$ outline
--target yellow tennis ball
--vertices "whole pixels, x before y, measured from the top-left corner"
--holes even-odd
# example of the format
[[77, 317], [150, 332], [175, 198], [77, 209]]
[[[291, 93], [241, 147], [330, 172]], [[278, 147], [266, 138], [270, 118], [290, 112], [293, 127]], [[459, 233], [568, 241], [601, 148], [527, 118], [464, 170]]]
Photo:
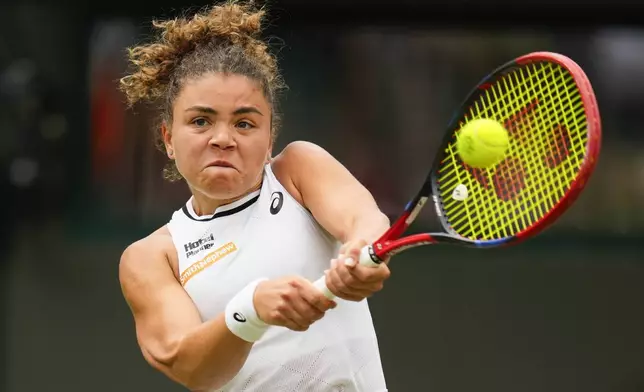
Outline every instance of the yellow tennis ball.
[[463, 161], [468, 165], [475, 168], [487, 168], [492, 166], [501, 161], [504, 157], [509, 145], [509, 136], [507, 130], [499, 122], [489, 119], [476, 119], [469, 122], [459, 130], [457, 138], [457, 151]]

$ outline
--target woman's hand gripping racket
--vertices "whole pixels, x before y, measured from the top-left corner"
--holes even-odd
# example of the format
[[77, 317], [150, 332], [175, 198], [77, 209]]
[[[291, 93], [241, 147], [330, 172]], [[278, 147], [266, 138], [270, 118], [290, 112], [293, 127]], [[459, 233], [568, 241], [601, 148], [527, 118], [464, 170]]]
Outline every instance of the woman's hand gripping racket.
[[[393, 224], [378, 240], [362, 249], [359, 264], [377, 268], [383, 260], [407, 249], [428, 244], [447, 243], [483, 248], [513, 244], [536, 235], [552, 223], [576, 200], [594, 169], [601, 146], [601, 127], [598, 107], [592, 87], [583, 70], [572, 60], [562, 55], [548, 52], [537, 52], [522, 56], [501, 66], [482, 80], [466, 99], [449, 124], [443, 143], [436, 156], [433, 166], [422, 187]], [[496, 165], [482, 170], [470, 167], [457, 156], [456, 147], [460, 129], [470, 121], [481, 118], [493, 119], [503, 124], [509, 135], [510, 142], [504, 158]], [[402, 236], [430, 198], [444, 231], [437, 233], [421, 233]], [[329, 298], [333, 298], [322, 277], [313, 283]]]

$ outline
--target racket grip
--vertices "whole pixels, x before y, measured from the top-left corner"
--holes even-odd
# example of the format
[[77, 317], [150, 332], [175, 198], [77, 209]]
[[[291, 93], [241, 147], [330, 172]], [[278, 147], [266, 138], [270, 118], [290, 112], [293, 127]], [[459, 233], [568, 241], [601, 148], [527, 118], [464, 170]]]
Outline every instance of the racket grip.
[[[361, 249], [359, 260], [359, 264], [370, 267], [375, 268], [379, 267], [380, 263], [374, 262], [371, 256], [371, 249], [372, 245], [367, 245]], [[322, 276], [312, 284], [321, 291], [326, 297], [330, 299], [334, 299], [335, 295], [327, 288], [326, 283], [326, 276]]]

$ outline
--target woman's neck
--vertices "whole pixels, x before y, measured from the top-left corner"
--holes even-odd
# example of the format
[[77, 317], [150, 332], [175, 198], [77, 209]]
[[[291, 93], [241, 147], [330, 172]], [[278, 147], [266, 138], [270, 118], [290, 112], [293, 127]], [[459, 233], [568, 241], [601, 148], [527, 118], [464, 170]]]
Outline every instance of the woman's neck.
[[248, 190], [239, 196], [229, 199], [213, 199], [195, 190], [192, 190], [193, 197], [192, 200], [192, 206], [194, 211], [198, 216], [211, 215], [220, 207], [234, 202], [243, 198], [249, 194], [261, 188], [262, 181], [261, 177], [256, 184]]

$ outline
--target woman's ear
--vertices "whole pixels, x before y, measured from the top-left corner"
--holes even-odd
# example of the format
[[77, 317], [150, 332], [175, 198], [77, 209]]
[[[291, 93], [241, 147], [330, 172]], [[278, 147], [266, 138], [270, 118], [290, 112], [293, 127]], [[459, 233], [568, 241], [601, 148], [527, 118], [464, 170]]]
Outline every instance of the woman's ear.
[[162, 139], [165, 147], [168, 158], [173, 159], [174, 159], [174, 149], [172, 145], [172, 135], [170, 130], [165, 121], [163, 121], [160, 128], [161, 128], [160, 131], [162, 135]]
[[269, 144], [265, 159], [265, 162], [268, 163], [270, 162], [272, 158], [272, 154], [273, 142], [272, 137], [271, 140], [270, 139]]

